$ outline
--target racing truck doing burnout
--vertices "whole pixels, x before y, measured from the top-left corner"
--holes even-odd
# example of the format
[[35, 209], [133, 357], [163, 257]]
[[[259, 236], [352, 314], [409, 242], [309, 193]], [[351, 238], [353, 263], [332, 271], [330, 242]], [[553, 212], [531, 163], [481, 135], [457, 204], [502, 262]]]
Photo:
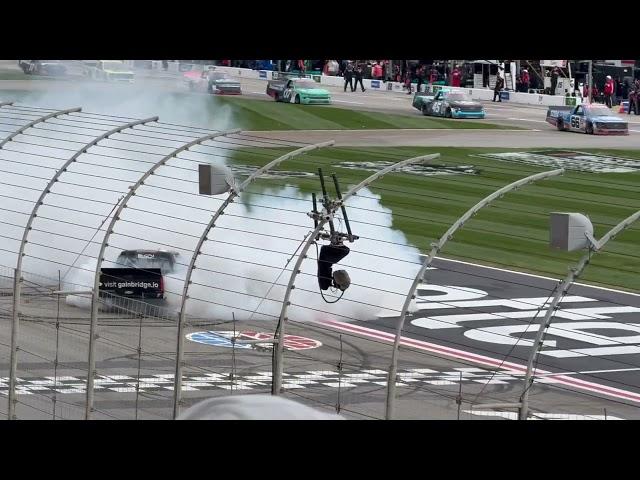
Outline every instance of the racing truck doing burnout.
[[178, 253], [161, 250], [125, 250], [120, 253], [116, 262], [118, 266], [117, 268], [102, 268], [99, 282], [99, 293], [104, 310], [114, 309], [116, 305], [121, 306], [125, 309], [130, 309], [136, 302], [126, 302], [121, 299], [133, 299], [151, 305], [162, 306], [166, 305], [163, 276], [174, 271]]
[[[206, 70], [202, 71], [195, 70], [184, 73], [183, 77], [183, 82], [190, 91], [205, 92], [221, 95], [242, 95], [241, 84], [238, 80], [233, 79], [223, 72], [213, 72], [210, 80], [209, 71]], [[208, 88], [211, 83], [211, 90]]]
[[563, 131], [583, 132], [587, 134], [602, 135], [629, 135], [628, 123], [622, 119], [612, 114], [609, 108], [604, 105], [598, 104], [584, 104], [573, 107], [551, 106], [547, 112], [546, 121], [552, 125], [556, 126], [558, 130]]
[[300, 104], [331, 104], [331, 93], [325, 89], [318, 87], [318, 83], [310, 79], [304, 78], [292, 78], [290, 79], [269, 81], [266, 90], [267, 95], [271, 96], [276, 101]]

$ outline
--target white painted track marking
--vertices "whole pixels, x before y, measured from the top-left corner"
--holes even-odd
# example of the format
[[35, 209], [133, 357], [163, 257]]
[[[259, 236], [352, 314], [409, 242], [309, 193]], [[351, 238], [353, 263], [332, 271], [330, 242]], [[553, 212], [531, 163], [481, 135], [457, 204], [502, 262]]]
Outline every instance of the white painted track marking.
[[[526, 366], [474, 353], [452, 348], [437, 344], [414, 339], [407, 337], [401, 337], [400, 344], [420, 350], [427, 351], [445, 356], [468, 361], [492, 367], [497, 367], [515, 374], [526, 372]], [[563, 374], [547, 377], [545, 376], [553, 372], [537, 369], [533, 373], [537, 376], [542, 375], [538, 379], [538, 383], [565, 385], [579, 390], [583, 390], [621, 399], [640, 403], [640, 394], [637, 393], [582, 380]], [[390, 333], [344, 322], [330, 320], [315, 322], [321, 325], [390, 343], [394, 342], [395, 335]]]
[[[504, 272], [548, 280], [556, 282], [558, 281], [558, 279], [539, 275], [505, 269], [497, 267], [494, 267], [471, 263], [464, 261], [438, 257], [437, 260], [440, 261], [459, 263], [481, 268], [485, 268]], [[575, 282], [575, 285], [618, 293], [640, 297], [640, 293], [635, 293], [604, 287]]]

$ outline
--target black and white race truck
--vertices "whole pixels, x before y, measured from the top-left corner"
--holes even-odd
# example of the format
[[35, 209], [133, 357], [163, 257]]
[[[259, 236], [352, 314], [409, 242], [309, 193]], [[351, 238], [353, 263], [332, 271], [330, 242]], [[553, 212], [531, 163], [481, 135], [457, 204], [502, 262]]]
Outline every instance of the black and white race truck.
[[139, 314], [141, 305], [144, 310], [148, 310], [145, 305], [164, 307], [166, 303], [164, 276], [174, 272], [178, 253], [161, 250], [125, 250], [120, 253], [116, 262], [118, 267], [101, 269], [99, 288], [102, 308], [106, 310], [131, 311]]

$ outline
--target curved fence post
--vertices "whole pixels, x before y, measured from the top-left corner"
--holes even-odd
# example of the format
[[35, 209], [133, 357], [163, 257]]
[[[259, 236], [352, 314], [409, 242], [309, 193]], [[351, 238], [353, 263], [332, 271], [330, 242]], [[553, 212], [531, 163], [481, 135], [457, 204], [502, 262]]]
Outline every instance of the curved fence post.
[[[17, 352], [18, 348], [17, 344], [19, 324], [19, 316], [18, 312], [20, 303], [22, 279], [21, 276], [21, 262], [23, 254], [24, 237], [18, 257], [18, 265], [14, 272], [14, 289], [13, 294], [10, 357], [9, 387], [8, 396], [8, 419], [15, 419], [15, 406], [17, 401], [15, 393], [17, 365]], [[73, 112], [78, 112], [82, 108], [76, 108], [58, 111], [40, 117], [26, 124], [13, 132], [0, 142], [0, 150], [5, 145], [23, 132], [37, 124], [53, 118]], [[0, 106], [12, 105], [12, 101], [0, 104]]]
[[219, 137], [239, 133], [239, 129], [209, 134], [194, 140], [174, 150], [165, 156], [148, 169], [129, 190], [116, 209], [107, 228], [98, 254], [94, 276], [94, 282], [92, 298], [90, 328], [87, 383], [85, 413], [85, 419], [90, 419], [93, 406], [95, 371], [95, 346], [99, 297], [99, 285], [100, 273], [104, 255], [110, 236], [113, 231], [114, 226], [131, 197], [135, 195], [138, 188], [143, 185], [146, 179], [152, 175], [158, 169], [164, 165], [178, 154], [204, 142]]
[[229, 204], [233, 203], [234, 199], [242, 193], [250, 184], [264, 173], [277, 166], [281, 163], [295, 157], [320, 148], [331, 146], [336, 142], [329, 141], [303, 147], [290, 152], [275, 159], [251, 174], [241, 185], [232, 187], [230, 192], [227, 198], [214, 214], [199, 239], [189, 264], [186, 274], [183, 289], [178, 325], [174, 390], [173, 418], [175, 419], [179, 413], [182, 402], [182, 368], [184, 344], [183, 333], [186, 314], [186, 305], [188, 297], [188, 289], [191, 282], [191, 276], [194, 269], [196, 260], [200, 253], [203, 245], [211, 229], [215, 227], [215, 223]]
[[588, 252], [583, 255], [578, 264], [570, 269], [568, 274], [558, 289], [541, 322], [529, 355], [525, 377], [525, 383], [521, 399], [521, 405], [519, 411], [519, 420], [526, 420], [528, 416], [528, 400], [529, 392], [533, 384], [533, 367], [540, 350], [545, 333], [550, 325], [559, 303], [573, 283], [581, 274], [588, 264], [589, 264], [592, 252], [598, 253], [609, 240], [613, 239], [620, 232], [628, 227], [640, 218], [640, 211], [639, 211], [625, 219], [608, 232], [598, 241], [591, 237], [589, 239], [590, 244]]
[[341, 206], [352, 196], [356, 194], [361, 189], [367, 186], [389, 172], [393, 172], [411, 164], [421, 163], [438, 158], [441, 154], [432, 154], [412, 158], [401, 161], [387, 167], [382, 170], [371, 175], [357, 185], [353, 187], [339, 200], [332, 203], [331, 207], [326, 216], [319, 221], [317, 226], [314, 231], [310, 234], [303, 247], [294, 266], [287, 286], [279, 319], [273, 341], [275, 344], [273, 349], [272, 370], [272, 395], [279, 395], [282, 388], [283, 364], [285, 327], [288, 319], [286, 316], [290, 298], [291, 292], [295, 287], [294, 283], [299, 272], [302, 262], [305, 258], [310, 247], [316, 240], [316, 236], [337, 210]]
[[394, 412], [396, 393], [396, 386], [398, 353], [401, 336], [406, 316], [411, 302], [415, 297], [415, 292], [423, 276], [435, 257], [444, 246], [446, 242], [452, 238], [453, 234], [481, 209], [503, 195], [520, 187], [534, 182], [538, 180], [556, 176], [564, 173], [564, 169], [558, 169], [552, 171], [535, 174], [519, 180], [504, 187], [489, 195], [472, 207], [455, 222], [440, 239], [437, 243], [432, 244], [432, 248], [429, 254], [425, 259], [410, 288], [404, 303], [398, 323], [392, 353], [392, 359], [388, 375], [386, 408], [385, 419], [392, 419]]
[[[15, 390], [17, 366], [17, 357], [19, 326], [19, 310], [21, 299], [22, 275], [22, 262], [25, 255], [24, 251], [28, 242], [28, 236], [39, 209], [48, 193], [59, 178], [78, 157], [100, 141], [105, 139], [114, 134], [139, 124], [157, 121], [158, 117], [131, 122], [115, 128], [96, 138], [79, 149], [58, 169], [41, 193], [34, 205], [25, 227], [19, 249], [15, 273], [17, 279], [15, 286], [13, 297], [11, 340], [11, 350], [9, 392], [8, 394], [9, 402], [8, 415], [10, 419], [15, 418]], [[30, 126], [57, 116], [82, 110], [79, 107], [54, 113], [40, 118], [36, 121], [30, 122]], [[7, 138], [0, 144], [0, 148], [17, 135], [25, 130], [26, 125], [18, 132]]]
[[73, 112], [77, 112], [81, 111], [81, 107], [78, 107], [70, 109], [53, 112], [38, 118], [24, 125], [0, 142], [0, 149], [7, 143], [17, 136], [23, 133], [23, 132], [39, 123], [43, 123], [52, 118], [55, 118], [59, 116], [68, 114]]

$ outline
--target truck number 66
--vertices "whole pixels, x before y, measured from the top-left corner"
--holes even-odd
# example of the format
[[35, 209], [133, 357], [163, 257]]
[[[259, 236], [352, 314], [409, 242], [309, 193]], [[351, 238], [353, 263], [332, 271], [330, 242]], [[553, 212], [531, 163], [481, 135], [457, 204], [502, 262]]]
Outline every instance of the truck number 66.
[[579, 128], [580, 126], [580, 117], [578, 116], [572, 116], [571, 119], [571, 127], [575, 128]]

